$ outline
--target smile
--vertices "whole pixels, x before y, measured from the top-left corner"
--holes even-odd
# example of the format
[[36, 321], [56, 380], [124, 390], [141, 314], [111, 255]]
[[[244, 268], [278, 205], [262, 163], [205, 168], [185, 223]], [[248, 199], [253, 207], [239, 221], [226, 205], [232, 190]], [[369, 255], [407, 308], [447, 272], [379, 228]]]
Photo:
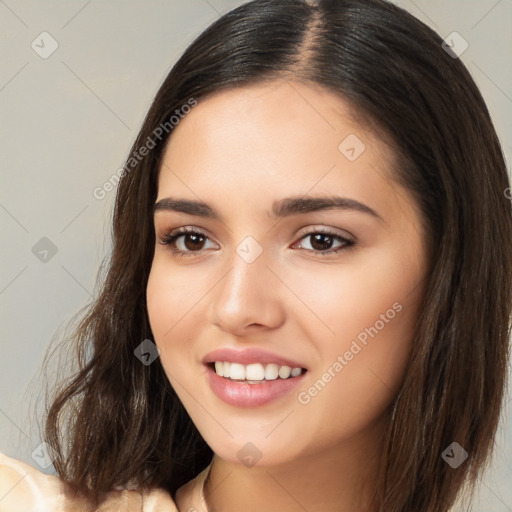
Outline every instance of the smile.
[[[225, 362], [205, 364], [207, 381], [210, 388], [215, 395], [226, 404], [239, 408], [252, 408], [269, 404], [279, 399], [283, 400], [292, 395], [292, 391], [297, 388], [307, 373], [306, 369], [270, 363], [264, 366], [260, 363], [252, 363], [247, 365]], [[229, 377], [217, 373], [215, 366], [223, 373], [225, 368], [229, 373]], [[279, 377], [279, 372], [288, 377]], [[268, 375], [270, 379], [264, 377]]]
[[225, 347], [210, 352], [203, 357], [202, 362], [206, 370], [205, 375], [208, 385], [213, 393], [218, 398], [229, 405], [239, 408], [247, 408], [261, 406], [274, 401], [283, 401], [292, 396], [292, 392], [306, 376], [308, 370], [301, 361], [308, 358], [302, 354], [301, 359], [296, 360], [258, 347], [245, 347], [241, 348]]

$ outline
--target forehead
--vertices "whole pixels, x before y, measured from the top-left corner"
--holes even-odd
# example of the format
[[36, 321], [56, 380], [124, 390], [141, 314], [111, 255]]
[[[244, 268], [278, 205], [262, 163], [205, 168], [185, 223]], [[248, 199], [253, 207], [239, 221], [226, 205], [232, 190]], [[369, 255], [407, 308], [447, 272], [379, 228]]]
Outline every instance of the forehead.
[[201, 99], [174, 129], [166, 147], [159, 176], [159, 198], [172, 191], [187, 196], [222, 193], [254, 199], [263, 195], [299, 195], [308, 192], [329, 193], [335, 192], [357, 195], [361, 198], [375, 192], [390, 194], [390, 171], [394, 153], [382, 140], [356, 122], [350, 105], [340, 97], [318, 86], [281, 80], [222, 91]]
[[175, 152], [177, 146], [185, 140], [189, 147], [203, 148], [206, 144], [211, 152], [217, 147], [219, 151], [232, 156], [238, 154], [245, 158], [262, 148], [281, 151], [287, 143], [304, 143], [294, 147], [294, 153], [303, 156], [309, 152], [314, 159], [319, 159], [321, 151], [338, 154], [338, 143], [349, 134], [356, 135], [365, 141], [382, 145], [381, 150], [385, 150], [384, 143], [356, 122], [353, 108], [347, 101], [315, 84], [304, 84], [280, 79], [275, 81], [255, 84], [217, 92], [199, 100], [199, 104], [191, 110], [172, 132], [168, 146], [170, 152]]

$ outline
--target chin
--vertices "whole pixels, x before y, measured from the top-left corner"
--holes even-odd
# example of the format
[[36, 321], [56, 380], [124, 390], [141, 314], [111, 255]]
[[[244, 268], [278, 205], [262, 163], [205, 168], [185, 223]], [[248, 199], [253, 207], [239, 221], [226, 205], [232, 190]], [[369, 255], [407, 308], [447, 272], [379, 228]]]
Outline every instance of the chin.
[[289, 429], [278, 433], [266, 428], [263, 431], [256, 426], [252, 428], [235, 429], [226, 424], [225, 427], [229, 434], [224, 431], [221, 435], [212, 435], [211, 429], [205, 431], [199, 430], [201, 434], [216, 456], [229, 463], [243, 465], [247, 467], [276, 466], [290, 463], [297, 459], [303, 454], [299, 445], [300, 441], [304, 442], [303, 434], [294, 441], [294, 436]]

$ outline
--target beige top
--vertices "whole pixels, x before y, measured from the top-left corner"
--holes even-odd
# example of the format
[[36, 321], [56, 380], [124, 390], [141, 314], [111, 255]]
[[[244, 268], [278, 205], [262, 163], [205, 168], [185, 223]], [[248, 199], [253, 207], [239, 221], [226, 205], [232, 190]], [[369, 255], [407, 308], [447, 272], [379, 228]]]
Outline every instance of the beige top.
[[[109, 493], [107, 499], [99, 508], [95, 508], [81, 500], [73, 499], [66, 495], [66, 487], [58, 477], [42, 473], [31, 466], [16, 459], [8, 457], [0, 453], [0, 512], [208, 512], [204, 496], [204, 484], [208, 476], [211, 464], [207, 467], [196, 477], [178, 489], [174, 502], [168, 492], [162, 489], [154, 489], [149, 492], [143, 493], [134, 489], [115, 490]], [[452, 507], [451, 512], [456, 510]]]
[[73, 499], [66, 493], [66, 486], [57, 476], [44, 474], [31, 466], [23, 462], [0, 453], [0, 512], [181, 512], [186, 512], [194, 509], [198, 512], [207, 512], [203, 491], [204, 483], [209, 472], [210, 466], [206, 468], [195, 478], [179, 489], [174, 502], [168, 492], [162, 489], [154, 489], [148, 492], [143, 492], [133, 489], [127, 489], [111, 491], [106, 499], [99, 508], [95, 508], [81, 499]]

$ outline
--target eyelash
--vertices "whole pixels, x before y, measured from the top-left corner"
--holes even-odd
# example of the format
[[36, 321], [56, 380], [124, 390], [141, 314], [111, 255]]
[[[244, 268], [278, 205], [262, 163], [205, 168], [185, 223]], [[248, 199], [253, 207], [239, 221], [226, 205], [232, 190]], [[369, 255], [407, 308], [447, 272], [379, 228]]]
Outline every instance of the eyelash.
[[[355, 242], [345, 238], [324, 228], [318, 228], [302, 235], [301, 240], [310, 236], [317, 234], [321, 234], [330, 236], [346, 244], [336, 249], [331, 249], [323, 251], [317, 251], [310, 249], [306, 249], [306, 251], [316, 253], [322, 256], [325, 256], [349, 251], [355, 247]], [[159, 243], [166, 246], [171, 246], [177, 239], [186, 234], [196, 234], [208, 238], [205, 234], [193, 228], [185, 227], [171, 230], [163, 235]], [[202, 253], [204, 250], [194, 251], [184, 251], [171, 247], [170, 248], [174, 255], [185, 257], [193, 256]]]

